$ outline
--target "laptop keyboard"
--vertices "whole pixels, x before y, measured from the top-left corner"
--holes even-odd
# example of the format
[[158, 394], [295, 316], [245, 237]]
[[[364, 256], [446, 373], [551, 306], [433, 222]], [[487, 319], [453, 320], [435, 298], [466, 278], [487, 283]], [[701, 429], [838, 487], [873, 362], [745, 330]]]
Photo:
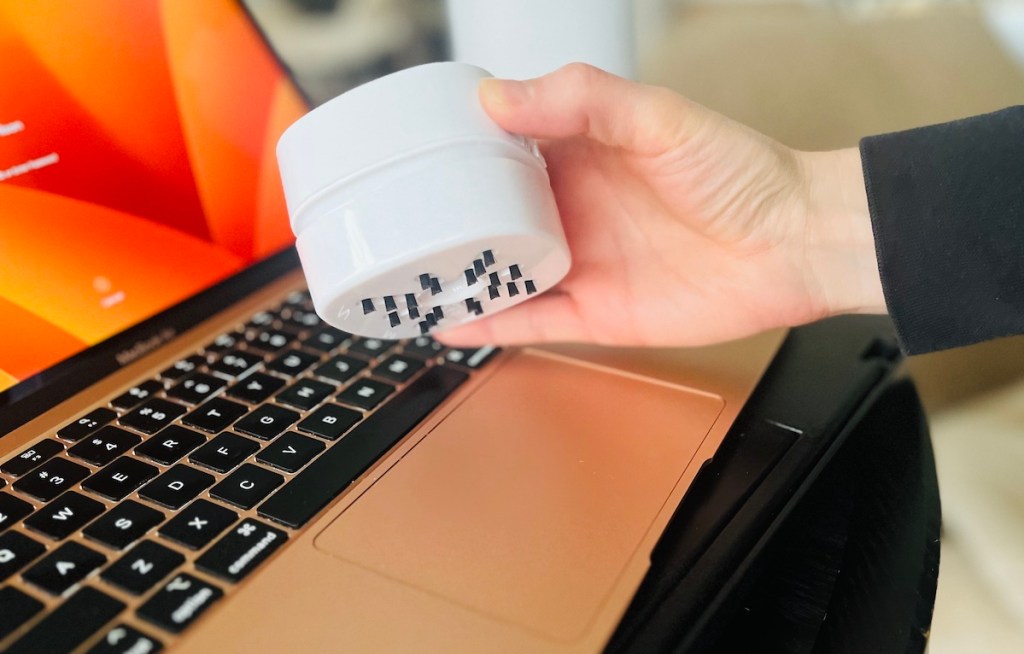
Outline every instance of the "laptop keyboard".
[[323, 324], [314, 312], [308, 294], [295, 291], [274, 311], [261, 311], [151, 378], [143, 380], [0, 463], [0, 649], [11, 652], [71, 652], [89, 646], [88, 652], [156, 652], [227, 594], [353, 483], [497, 352], [493, 347], [471, 350], [447, 349], [426, 336], [407, 342], [357, 338]]

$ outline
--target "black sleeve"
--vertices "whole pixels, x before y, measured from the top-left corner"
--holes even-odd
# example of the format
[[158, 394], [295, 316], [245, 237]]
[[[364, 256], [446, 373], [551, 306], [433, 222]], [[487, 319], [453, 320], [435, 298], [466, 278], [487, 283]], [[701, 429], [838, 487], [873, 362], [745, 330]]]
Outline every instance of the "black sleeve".
[[860, 147], [878, 262], [886, 303], [904, 349], [912, 355], [1024, 332], [1024, 105], [993, 113], [938, 125], [862, 139]]

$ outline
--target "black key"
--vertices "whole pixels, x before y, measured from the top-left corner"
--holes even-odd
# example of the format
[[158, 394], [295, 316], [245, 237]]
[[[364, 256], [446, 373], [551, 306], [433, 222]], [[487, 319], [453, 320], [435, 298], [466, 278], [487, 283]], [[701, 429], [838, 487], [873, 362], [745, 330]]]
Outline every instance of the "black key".
[[489, 361], [493, 356], [500, 352], [500, 349], [492, 346], [487, 346], [477, 349], [451, 349], [446, 353], [445, 358], [447, 362], [456, 364], [465, 368], [474, 369], [479, 368]]
[[158, 531], [161, 536], [192, 549], [200, 549], [238, 519], [238, 515], [229, 509], [200, 498], [184, 509]]
[[234, 348], [243, 340], [243, 333], [239, 331], [227, 332], [218, 336], [210, 343], [205, 347], [205, 351], [213, 353], [219, 353], [229, 349]]
[[133, 595], [139, 595], [147, 591], [183, 563], [186, 559], [183, 555], [153, 541], [146, 540], [139, 543], [113, 564], [101, 573], [101, 579]]
[[197, 568], [212, 575], [220, 577], [232, 582], [239, 582], [272, 554], [275, 550], [286, 542], [288, 537], [286, 533], [256, 520], [247, 518], [234, 529], [214, 545], [195, 562]]
[[143, 488], [138, 494], [143, 498], [172, 509], [179, 509], [215, 482], [215, 478], [208, 474], [182, 464], [177, 464], [169, 470]]
[[0, 640], [4, 639], [31, 619], [44, 607], [43, 603], [12, 587], [2, 587], [0, 591], [0, 607], [4, 607], [0, 614]]
[[176, 380], [188, 374], [193, 372], [206, 363], [205, 358], [199, 355], [193, 355], [177, 361], [171, 366], [160, 373], [161, 377], [171, 380]]
[[121, 417], [119, 421], [121, 425], [133, 428], [146, 434], [152, 434], [166, 426], [185, 413], [186, 409], [180, 405], [160, 398], [152, 398], [131, 412]]
[[438, 355], [443, 352], [445, 348], [442, 344], [427, 336], [419, 336], [406, 344], [403, 353], [425, 359], [430, 359]]
[[282, 312], [282, 320], [286, 323], [301, 328], [312, 328], [317, 327], [323, 324], [317, 315], [313, 311], [295, 307]]
[[0, 493], [0, 532], [4, 531], [12, 525], [30, 515], [34, 509], [32, 505], [7, 493]]
[[57, 436], [64, 440], [73, 442], [82, 438], [115, 419], [118, 415], [115, 411], [105, 408], [97, 408], [70, 424], [61, 429], [57, 432]]
[[278, 395], [276, 399], [281, 402], [305, 410], [311, 409], [325, 399], [336, 389], [332, 386], [312, 379], [302, 379]]
[[252, 317], [246, 325], [250, 327], [262, 328], [271, 326], [277, 317], [276, 312], [266, 311], [260, 311], [252, 316]]
[[142, 439], [136, 435], [113, 426], [106, 426], [94, 434], [80, 441], [69, 449], [68, 454], [98, 466], [105, 465], [140, 443]]
[[152, 396], [164, 388], [163, 384], [157, 380], [148, 380], [140, 384], [132, 387], [121, 395], [111, 400], [111, 405], [119, 409], [130, 409]]
[[16, 456], [8, 460], [0, 467], [0, 471], [13, 476], [20, 476], [30, 471], [64, 449], [64, 445], [52, 439], [46, 439], [29, 447]]
[[88, 526], [84, 531], [84, 535], [105, 545], [118, 550], [123, 549], [146, 534], [149, 530], [164, 521], [164, 514], [131, 500], [126, 500], [115, 506], [111, 511]]
[[[45, 552], [45, 546], [29, 537], [17, 532], [11, 531], [0, 535], [0, 582], [5, 580]], [[0, 600], [0, 607], [5, 608], [0, 613], [0, 621], [6, 610], [6, 605]], [[0, 640], [5, 635], [0, 633]]]
[[33, 566], [23, 574], [24, 579], [52, 594], [59, 595], [83, 579], [91, 572], [105, 563], [107, 559], [101, 554], [74, 541], [68, 541]]
[[303, 341], [304, 346], [324, 352], [328, 352], [341, 346], [350, 338], [350, 334], [332, 327], [324, 327], [316, 332], [310, 337]]
[[232, 433], [225, 432], [220, 434], [190, 456], [190, 461], [222, 473], [228, 472], [254, 453], [260, 448], [259, 444], [251, 440]]
[[351, 352], [365, 356], [372, 359], [380, 356], [392, 348], [396, 343], [396, 341], [385, 340], [372, 338], [363, 338], [350, 345], [349, 350]]
[[345, 382], [367, 366], [365, 361], [353, 357], [342, 355], [338, 355], [333, 357], [313, 371], [315, 375], [339, 382]]
[[225, 380], [205, 373], [192, 373], [183, 379], [173, 387], [167, 391], [167, 397], [180, 400], [188, 404], [200, 404], [227, 384]]
[[212, 605], [223, 596], [223, 592], [218, 588], [186, 573], [180, 573], [138, 609], [137, 613], [142, 618], [164, 629], [174, 633], [180, 633]]
[[290, 306], [308, 309], [311, 307], [311, 297], [308, 291], [302, 290], [297, 290], [290, 293], [286, 298], [284, 302], [284, 306]]
[[296, 349], [292, 349], [283, 353], [266, 365], [268, 369], [290, 376], [296, 376], [318, 361], [320, 357], [316, 355]]
[[247, 416], [236, 423], [234, 427], [237, 431], [254, 436], [262, 440], [268, 440], [277, 436], [298, 420], [300, 415], [294, 411], [275, 405], [264, 405], [259, 407]]
[[244, 509], [250, 509], [258, 503], [272, 491], [284, 482], [284, 478], [280, 475], [248, 462], [211, 489], [210, 495]]
[[292, 432], [288, 432], [266, 447], [257, 455], [256, 461], [278, 468], [287, 472], [296, 472], [326, 447], [323, 443], [307, 437]]
[[373, 369], [372, 374], [379, 377], [399, 382], [403, 382], [409, 379], [424, 366], [423, 362], [417, 359], [401, 355], [391, 355]]
[[44, 501], [52, 500], [63, 492], [89, 476], [90, 472], [88, 468], [63, 458], [55, 458], [49, 460], [31, 473], [14, 483], [13, 488]]
[[70, 652], [76, 649], [118, 615], [126, 605], [91, 587], [83, 587], [38, 623], [8, 648], [8, 654], [36, 654], [43, 652], [54, 654]]
[[257, 372], [241, 380], [227, 390], [227, 395], [252, 403], [261, 403], [285, 385], [285, 381], [277, 377]]
[[159, 463], [166, 465], [173, 464], [186, 454], [205, 442], [206, 437], [192, 430], [176, 425], [170, 425], [145, 441], [135, 449], [136, 453]]
[[238, 350], [230, 350], [224, 354], [213, 364], [209, 366], [210, 370], [216, 371], [227, 376], [234, 377], [238, 377], [262, 361], [263, 357], [253, 352], [245, 352]]
[[298, 429], [321, 437], [330, 440], [336, 440], [362, 418], [361, 413], [330, 403], [321, 407], [297, 425]]
[[92, 492], [112, 500], [117, 501], [122, 499], [158, 475], [159, 469], [151, 465], [130, 457], [122, 457], [98, 472], [82, 483], [82, 487]]
[[375, 407], [386, 397], [395, 391], [395, 387], [389, 384], [365, 378], [356, 381], [338, 395], [338, 399], [350, 405], [369, 410]]
[[105, 634], [92, 648], [88, 650], [87, 654], [155, 654], [163, 650], [163, 644], [152, 637], [126, 624], [119, 624]]
[[441, 367], [433, 367], [412, 383], [391, 402], [365, 420], [297, 475], [258, 509], [260, 515], [296, 528], [303, 525], [342, 492], [377, 460], [419, 423], [468, 378], [466, 374]]
[[266, 329], [255, 333], [251, 337], [246, 339], [249, 346], [271, 354], [285, 347], [289, 344], [296, 338], [295, 334], [289, 331]]
[[205, 404], [195, 410], [182, 419], [183, 423], [211, 433], [215, 433], [226, 428], [246, 413], [249, 409], [241, 404], [219, 397], [210, 400]]
[[56, 540], [63, 539], [84, 526], [106, 510], [103, 504], [72, 491], [68, 491], [60, 497], [38, 511], [24, 522], [25, 526]]

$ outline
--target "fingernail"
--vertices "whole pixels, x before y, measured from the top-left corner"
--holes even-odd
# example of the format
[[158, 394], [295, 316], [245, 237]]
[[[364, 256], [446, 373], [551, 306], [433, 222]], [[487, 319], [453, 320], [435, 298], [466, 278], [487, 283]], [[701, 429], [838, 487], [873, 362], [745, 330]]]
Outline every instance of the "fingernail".
[[484, 101], [491, 106], [502, 105], [509, 107], [515, 107], [526, 103], [531, 95], [531, 89], [528, 83], [515, 80], [488, 78], [481, 81], [480, 88], [480, 93]]

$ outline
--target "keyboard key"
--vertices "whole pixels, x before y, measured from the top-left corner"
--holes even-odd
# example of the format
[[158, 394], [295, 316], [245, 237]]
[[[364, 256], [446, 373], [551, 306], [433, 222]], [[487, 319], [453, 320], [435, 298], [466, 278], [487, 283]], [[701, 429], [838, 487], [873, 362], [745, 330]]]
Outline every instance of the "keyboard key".
[[353, 406], [368, 410], [374, 408], [386, 397], [395, 391], [395, 387], [389, 384], [365, 378], [356, 381], [337, 396], [339, 400]]
[[30, 515], [34, 509], [32, 505], [7, 493], [0, 493], [0, 532], [4, 531], [12, 525]]
[[260, 448], [259, 444], [249, 439], [230, 433], [225, 432], [220, 434], [190, 456], [190, 461], [222, 473], [228, 472], [254, 453]]
[[82, 588], [45, 617], [10, 647], [7, 654], [18, 654], [59, 653], [70, 652], [76, 649], [113, 619], [125, 608], [124, 604], [89, 586]]
[[431, 359], [444, 352], [445, 348], [442, 344], [427, 336], [420, 336], [408, 342], [403, 349], [404, 353], [424, 359]]
[[277, 377], [258, 372], [256, 372], [241, 380], [227, 390], [226, 395], [252, 403], [261, 403], [285, 385], [285, 381]]
[[296, 349], [292, 349], [283, 353], [266, 365], [268, 369], [274, 371], [290, 376], [296, 376], [308, 368], [315, 363], [319, 361], [320, 357], [316, 355]]
[[424, 367], [424, 363], [417, 359], [411, 357], [400, 355], [391, 355], [386, 359], [374, 368], [371, 374], [378, 377], [398, 382], [403, 382], [408, 380], [417, 372]]
[[29, 474], [24, 476], [14, 484], [13, 488], [44, 501], [52, 500], [66, 490], [88, 477], [90, 473], [88, 468], [63, 458], [53, 458]]
[[166, 426], [186, 412], [185, 408], [175, 403], [159, 398], [153, 398], [119, 419], [121, 425], [133, 428], [145, 434], [153, 434]]
[[186, 573], [180, 573], [136, 611], [140, 617], [164, 629], [174, 633], [180, 633], [212, 605], [223, 596], [223, 592], [218, 588]]
[[164, 515], [158, 511], [131, 500], [127, 500], [118, 504], [106, 514], [84, 529], [84, 535], [109, 547], [120, 550], [126, 547], [143, 536], [151, 529], [164, 520]]
[[0, 607], [4, 607], [0, 614], [0, 640], [4, 639], [31, 619], [44, 607], [43, 603], [13, 587], [2, 587], [0, 591]]
[[247, 463], [211, 489], [210, 494], [214, 497], [244, 509], [250, 509], [265, 498], [272, 491], [284, 482], [284, 478], [280, 475], [255, 465]]
[[74, 442], [82, 438], [115, 419], [118, 415], [115, 411], [105, 408], [97, 408], [70, 424], [61, 429], [57, 432], [57, 436], [62, 439], [67, 441]]
[[329, 326], [317, 331], [301, 343], [306, 347], [324, 352], [329, 352], [343, 345], [349, 340], [350, 336], [348, 333]]
[[86, 654], [155, 654], [163, 650], [163, 644], [155, 639], [126, 624], [119, 624], [113, 628], [90, 649]]
[[303, 309], [309, 310], [312, 308], [311, 297], [308, 291], [302, 290], [298, 290], [290, 293], [285, 300], [284, 305], [288, 307], [297, 307]]
[[163, 384], [157, 380], [148, 380], [138, 385], [134, 386], [121, 395], [111, 400], [111, 405], [116, 408], [125, 410], [130, 409], [164, 389]]
[[315, 375], [339, 382], [346, 382], [360, 371], [367, 367], [367, 363], [363, 360], [348, 356], [342, 355], [338, 355], [333, 357], [314, 371]]
[[348, 430], [363, 417], [361, 413], [330, 403], [322, 406], [297, 425], [299, 430], [319, 436], [328, 440], [335, 440]]
[[179, 509], [215, 482], [215, 477], [183, 464], [178, 464], [173, 467], [141, 489], [138, 495], [148, 500], [172, 509]]
[[287, 533], [253, 519], [247, 518], [208, 550], [195, 563], [197, 568], [212, 575], [237, 583], [264, 561], [279, 547], [287, 541]]
[[158, 475], [160, 470], [156, 467], [130, 457], [122, 457], [98, 472], [82, 483], [82, 487], [92, 492], [109, 499], [117, 501], [122, 499]]
[[312, 328], [317, 327], [323, 324], [319, 317], [312, 311], [296, 307], [292, 307], [282, 312], [282, 319], [284, 323], [301, 328]]
[[24, 579], [52, 594], [59, 595], [83, 579], [91, 572], [105, 563], [107, 559], [102, 554], [73, 541], [65, 543], [40, 561], [23, 574]]
[[246, 326], [258, 328], [268, 327], [272, 325], [277, 317], [276, 312], [266, 311], [260, 311], [252, 316]]
[[206, 442], [206, 437], [193, 430], [177, 425], [170, 425], [145, 441], [135, 449], [136, 453], [164, 465], [171, 465], [200, 445]]
[[140, 443], [142, 439], [136, 435], [113, 426], [105, 426], [94, 434], [80, 441], [69, 449], [68, 454], [98, 466], [105, 465]]
[[234, 429], [240, 432], [254, 436], [262, 440], [268, 440], [277, 436], [297, 421], [301, 417], [298, 413], [276, 405], [263, 405], [235, 424]]
[[200, 549], [208, 544], [214, 538], [238, 519], [238, 515], [233, 511], [200, 498], [184, 509], [158, 531], [161, 536], [192, 549]]
[[[31, 538], [15, 531], [9, 531], [0, 535], [0, 582], [4, 581], [12, 575], [20, 570], [45, 552], [45, 546]], [[0, 607], [4, 607], [4, 611], [0, 611], [0, 621], [6, 610], [6, 605], [0, 600]], [[0, 633], [0, 640], [4, 635]]]
[[207, 352], [215, 353], [219, 353], [229, 349], [235, 348], [242, 340], [244, 335], [241, 331], [234, 331], [222, 334], [217, 337], [204, 348]]
[[160, 373], [160, 376], [169, 380], [177, 380], [192, 372], [196, 371], [199, 367], [206, 364], [206, 359], [199, 355], [193, 355], [176, 362], [171, 366]]
[[396, 341], [385, 340], [373, 338], [364, 338], [356, 341], [349, 346], [349, 351], [373, 359], [378, 357], [390, 350], [396, 343]]
[[0, 467], [0, 471], [17, 477], [25, 474], [63, 450], [64, 445], [54, 440], [48, 439], [39, 442], [29, 447], [16, 456], [8, 460]]
[[321, 442], [292, 432], [288, 432], [264, 448], [256, 457], [257, 461], [280, 469], [289, 472], [296, 472], [318, 454], [324, 450], [326, 446]]
[[325, 383], [307, 379], [303, 379], [294, 384], [277, 396], [277, 401], [305, 410], [311, 409], [334, 392], [335, 388]]
[[428, 370], [386, 405], [366, 419], [298, 474], [258, 508], [260, 515], [292, 527], [300, 527], [326, 506], [424, 418], [467, 379], [467, 374], [441, 367], [434, 367]]
[[279, 351], [295, 340], [296, 336], [293, 332], [280, 330], [267, 329], [256, 332], [249, 338], [245, 339], [250, 347], [267, 353], [271, 353]]
[[493, 356], [500, 352], [500, 349], [492, 346], [487, 346], [477, 349], [451, 349], [445, 355], [445, 361], [467, 368], [472, 369], [479, 368], [489, 361]]
[[113, 564], [101, 573], [101, 579], [133, 595], [139, 595], [147, 591], [186, 561], [183, 555], [148, 539], [139, 543]]
[[99, 502], [88, 498], [73, 491], [68, 491], [60, 497], [38, 511], [24, 522], [25, 526], [35, 531], [57, 540], [63, 539], [78, 530], [105, 511], [105, 506]]
[[201, 403], [226, 385], [226, 381], [218, 377], [203, 373], [192, 373], [183, 379], [173, 387], [167, 391], [167, 396], [193, 405]]
[[215, 433], [226, 428], [247, 412], [248, 408], [241, 404], [219, 397], [211, 400], [182, 419], [183, 423], [211, 433]]
[[250, 351], [245, 352], [238, 350], [230, 350], [224, 354], [213, 364], [209, 366], [209, 369], [230, 377], [238, 377], [256, 365], [262, 362], [263, 356]]

